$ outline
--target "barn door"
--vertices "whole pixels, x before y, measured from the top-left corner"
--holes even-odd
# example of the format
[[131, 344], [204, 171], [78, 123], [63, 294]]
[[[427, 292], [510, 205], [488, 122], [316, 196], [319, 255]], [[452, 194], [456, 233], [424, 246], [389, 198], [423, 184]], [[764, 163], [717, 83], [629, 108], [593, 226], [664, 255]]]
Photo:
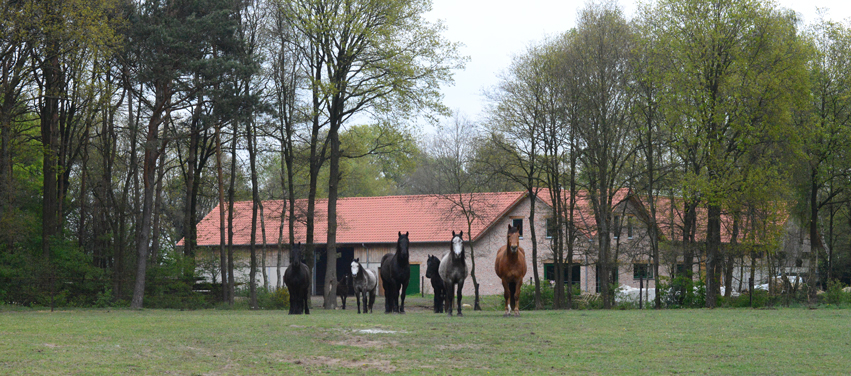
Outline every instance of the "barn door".
[[420, 294], [420, 264], [410, 264], [410, 279], [405, 294], [407, 295]]

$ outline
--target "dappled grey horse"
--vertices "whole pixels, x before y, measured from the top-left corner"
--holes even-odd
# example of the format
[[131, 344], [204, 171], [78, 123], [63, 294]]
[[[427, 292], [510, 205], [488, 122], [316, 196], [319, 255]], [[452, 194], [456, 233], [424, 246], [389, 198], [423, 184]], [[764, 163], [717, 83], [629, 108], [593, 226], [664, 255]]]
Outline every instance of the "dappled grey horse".
[[363, 313], [370, 312], [371, 314], [377, 291], [378, 281], [376, 276], [372, 271], [365, 268], [361, 265], [358, 257], [352, 261], [351, 266], [352, 283], [353, 283], [355, 294], [355, 298], [358, 305], [358, 313], [361, 313], [361, 301], [363, 301]]
[[463, 316], [461, 303], [463, 286], [468, 273], [463, 242], [463, 231], [456, 235], [453, 230], [451, 243], [449, 252], [442, 257], [439, 267], [439, 274], [444, 283], [446, 300], [444, 307], [449, 317], [452, 316], [453, 296], [457, 285], [457, 316]]

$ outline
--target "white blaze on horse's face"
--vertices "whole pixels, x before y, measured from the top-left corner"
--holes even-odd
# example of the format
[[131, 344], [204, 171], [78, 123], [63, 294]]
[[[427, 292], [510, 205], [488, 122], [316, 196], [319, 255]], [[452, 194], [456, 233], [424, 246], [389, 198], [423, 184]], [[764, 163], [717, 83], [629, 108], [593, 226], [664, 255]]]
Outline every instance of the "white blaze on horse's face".
[[359, 264], [356, 262], [352, 262], [351, 265], [351, 272], [353, 276], [356, 276], [358, 274], [360, 267], [359, 269]]
[[463, 251], [463, 238], [457, 236], [452, 238], [452, 249], [456, 256], [460, 256]]

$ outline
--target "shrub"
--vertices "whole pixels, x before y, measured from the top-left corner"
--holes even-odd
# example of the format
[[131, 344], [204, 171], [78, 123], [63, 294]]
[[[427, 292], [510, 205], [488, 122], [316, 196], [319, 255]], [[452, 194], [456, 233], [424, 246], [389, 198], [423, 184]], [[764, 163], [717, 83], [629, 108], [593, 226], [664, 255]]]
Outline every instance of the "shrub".
[[[519, 306], [521, 310], [535, 310], [535, 288], [534, 283], [526, 283], [521, 288]], [[551, 309], [553, 304], [554, 290], [548, 281], [543, 280], [540, 285], [543, 309]]]
[[827, 290], [822, 296], [824, 303], [834, 305], [839, 305], [849, 301], [849, 294], [843, 291], [843, 284], [837, 280], [830, 280], [827, 285]]
[[272, 288], [268, 290], [261, 287], [257, 291], [257, 296], [258, 306], [262, 309], [289, 309], [289, 294], [287, 288], [283, 287], [279, 289]]

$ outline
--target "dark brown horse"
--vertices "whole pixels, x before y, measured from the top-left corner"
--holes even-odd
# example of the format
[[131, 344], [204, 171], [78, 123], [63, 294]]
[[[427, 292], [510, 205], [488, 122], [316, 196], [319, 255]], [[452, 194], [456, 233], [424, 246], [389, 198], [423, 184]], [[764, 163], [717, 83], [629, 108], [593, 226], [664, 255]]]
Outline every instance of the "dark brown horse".
[[285, 271], [284, 276], [284, 281], [289, 291], [290, 305], [289, 314], [309, 314], [309, 291], [311, 276], [309, 268], [302, 261], [301, 242], [292, 246], [290, 253], [290, 264]]
[[345, 310], [346, 308], [346, 299], [349, 294], [350, 286], [352, 286], [352, 276], [346, 272], [338, 282], [336, 288], [336, 296], [340, 296], [342, 303], [342, 309]]
[[399, 231], [395, 253], [387, 253], [382, 257], [379, 272], [380, 276], [385, 292], [385, 313], [405, 313], [404, 308], [405, 294], [410, 278], [409, 253], [409, 235], [407, 231], [403, 236]]
[[513, 308], [515, 316], [520, 317], [518, 304], [522, 282], [527, 270], [527, 266], [525, 260], [525, 252], [519, 245], [519, 229], [509, 224], [507, 235], [506, 244], [498, 250], [495, 261], [495, 270], [497, 275], [501, 278], [504, 289], [505, 305], [506, 310], [504, 316], [509, 317]]

